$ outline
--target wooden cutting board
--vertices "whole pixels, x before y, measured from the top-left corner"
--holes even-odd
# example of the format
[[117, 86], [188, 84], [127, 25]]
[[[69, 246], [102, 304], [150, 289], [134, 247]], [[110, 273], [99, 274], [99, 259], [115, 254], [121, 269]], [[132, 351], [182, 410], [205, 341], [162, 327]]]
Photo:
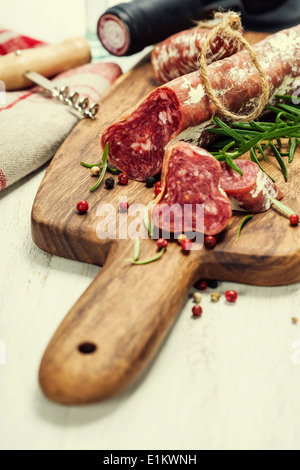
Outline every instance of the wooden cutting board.
[[[104, 266], [90, 286], [77, 302], [57, 330], [46, 350], [41, 362], [39, 380], [44, 393], [52, 400], [67, 404], [80, 404], [103, 400], [124, 390], [143, 372], [155, 354], [174, 321], [193, 283], [201, 277], [267, 286], [288, 284], [300, 280], [300, 228], [292, 228], [286, 218], [272, 209], [266, 213], [258, 214], [244, 227], [240, 240], [235, 242], [236, 233], [244, 214], [235, 214], [213, 250], [202, 249], [185, 255], [176, 242], [170, 243], [163, 258], [151, 264], [136, 266], [124, 261], [133, 255], [134, 239], [99, 239], [97, 232], [101, 218], [97, 210], [101, 204], [113, 204], [118, 215], [119, 197], [126, 196], [131, 207], [135, 203], [146, 204], [154, 198], [154, 192], [142, 183], [130, 181], [128, 186], [115, 185], [114, 190], [107, 190], [103, 183], [97, 191], [90, 193], [89, 189], [96, 180], [90, 175], [90, 171], [80, 165], [80, 159], [90, 163], [100, 161], [99, 132], [117, 119], [120, 115], [158, 85], [153, 77], [148, 57], [132, 70], [120, 78], [100, 101], [101, 111], [95, 121], [82, 120], [65, 141], [54, 157], [36, 195], [32, 211], [32, 235], [35, 242], [42, 250], [58, 256]], [[300, 197], [299, 192], [300, 166], [299, 151], [289, 169], [289, 182], [285, 183], [277, 164], [271, 156], [265, 167], [274, 178], [284, 194], [284, 202], [300, 213]], [[157, 253], [155, 240], [142, 240], [141, 258], [146, 259]], [[86, 199], [90, 207], [87, 214], [79, 216], [75, 205], [82, 199]], [[261, 34], [248, 34], [251, 43], [261, 39]]]

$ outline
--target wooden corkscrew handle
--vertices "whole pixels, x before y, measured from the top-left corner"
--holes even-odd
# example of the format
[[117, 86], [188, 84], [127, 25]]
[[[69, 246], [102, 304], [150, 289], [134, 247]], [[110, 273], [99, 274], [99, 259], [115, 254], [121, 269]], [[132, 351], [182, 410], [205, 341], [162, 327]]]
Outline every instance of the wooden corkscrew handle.
[[7, 91], [22, 89], [32, 85], [32, 82], [26, 79], [23, 75], [28, 71], [34, 71], [46, 77], [52, 77], [71, 68], [85, 64], [91, 61], [91, 52], [88, 42], [84, 37], [76, 37], [64, 41], [58, 44], [38, 47], [10, 53], [5, 56], [0, 58], [0, 78], [5, 84]]

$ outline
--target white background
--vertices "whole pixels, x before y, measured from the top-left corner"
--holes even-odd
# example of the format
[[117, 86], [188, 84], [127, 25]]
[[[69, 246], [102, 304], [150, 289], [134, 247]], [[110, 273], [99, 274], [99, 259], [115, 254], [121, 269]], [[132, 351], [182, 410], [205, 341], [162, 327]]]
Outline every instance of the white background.
[[[30, 233], [30, 212], [36, 192], [44, 174], [44, 168], [0, 194], [0, 342], [6, 349], [6, 364], [0, 364], [0, 448], [5, 449], [236, 449], [300, 448], [300, 324], [292, 325], [291, 316], [300, 316], [300, 301], [299, 284], [277, 288], [268, 288], [222, 283], [218, 289], [223, 294], [227, 288], [235, 288], [239, 295], [236, 305], [226, 304], [223, 299], [215, 305], [210, 302], [209, 291], [203, 294], [203, 317], [196, 321], [191, 319], [192, 300], [187, 299], [175, 325], [149, 370], [133, 387], [121, 396], [103, 403], [80, 407], [66, 407], [49, 402], [41, 393], [37, 379], [39, 362], [47, 344], [58, 325], [98, 272], [97, 267], [62, 259], [43, 253], [33, 244]], [[54, 0], [50, 2], [13, 0], [9, 2], [1, 0], [0, 20], [2, 25], [50, 42], [57, 42], [71, 36], [84, 34], [85, 27], [84, 2], [79, 0]], [[122, 62], [126, 69], [136, 58]]]

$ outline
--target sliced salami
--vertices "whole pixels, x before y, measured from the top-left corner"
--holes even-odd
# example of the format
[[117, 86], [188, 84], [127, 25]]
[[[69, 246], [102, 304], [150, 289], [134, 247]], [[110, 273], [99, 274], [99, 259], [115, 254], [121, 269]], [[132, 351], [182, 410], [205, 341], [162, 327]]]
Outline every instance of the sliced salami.
[[270, 197], [280, 199], [282, 198], [282, 193], [275, 184], [259, 167], [256, 163], [245, 160], [235, 160], [235, 164], [239, 167], [243, 174], [243, 177], [236, 171], [231, 168], [224, 162], [221, 163], [222, 173], [220, 183], [221, 188], [225, 191], [230, 200], [233, 210], [241, 211], [254, 212], [252, 213], [267, 211], [271, 206]]
[[[208, 28], [201, 28], [197, 27], [174, 34], [156, 46], [153, 51], [151, 57], [152, 68], [156, 79], [161, 83], [165, 83], [178, 77], [195, 71], [199, 69], [198, 58], [201, 53], [204, 44], [208, 36], [212, 30]], [[230, 39], [225, 35], [217, 34], [210, 44], [207, 54], [207, 63], [209, 64], [215, 61], [228, 57], [242, 49], [240, 44]], [[241, 26], [240, 31], [243, 31]]]
[[206, 150], [184, 142], [178, 142], [167, 148], [162, 171], [162, 191], [156, 199], [151, 212], [151, 219], [154, 225], [167, 232], [180, 233], [194, 231], [200, 231], [211, 236], [223, 231], [230, 219], [232, 214], [231, 204], [227, 196], [220, 188], [221, 167], [218, 161]]
[[[165, 147], [171, 141], [182, 140], [201, 146], [206, 146], [208, 142], [206, 129], [213, 125], [212, 117], [220, 113], [206, 95], [202, 81], [200, 72], [196, 71], [173, 80], [166, 85], [162, 85], [151, 93], [117, 122], [104, 131], [101, 138], [102, 148], [108, 141], [110, 150], [109, 160], [133, 179], [141, 181], [161, 171]], [[227, 108], [236, 113], [246, 113], [256, 106], [261, 90], [261, 82], [258, 73], [254, 68], [246, 51], [241, 51], [228, 58], [215, 62], [208, 66], [209, 78], [218, 98]], [[294, 91], [293, 82], [300, 77], [300, 25], [270, 36], [253, 47], [265, 73], [270, 87], [269, 103], [275, 103], [277, 93], [286, 94]]]

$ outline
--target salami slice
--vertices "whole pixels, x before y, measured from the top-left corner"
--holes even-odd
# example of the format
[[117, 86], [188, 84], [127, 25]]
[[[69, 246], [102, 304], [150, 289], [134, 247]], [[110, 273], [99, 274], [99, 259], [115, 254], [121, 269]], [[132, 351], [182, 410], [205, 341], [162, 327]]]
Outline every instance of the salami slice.
[[[127, 174], [130, 178], [141, 181], [156, 174], [161, 170], [165, 147], [171, 141], [181, 140], [205, 147], [207, 143], [207, 134], [205, 130], [213, 125], [212, 117], [220, 113], [205, 93], [200, 72], [196, 71], [175, 79], [153, 91], [132, 110], [121, 117], [119, 121], [106, 129], [101, 136], [102, 148], [108, 141], [110, 150], [109, 155], [110, 161]], [[246, 51], [241, 51], [228, 58], [215, 62], [208, 66], [209, 78], [218, 98], [227, 108], [236, 113], [246, 113], [256, 106], [261, 90], [261, 82], [258, 73], [254, 68]], [[269, 103], [273, 104], [276, 100], [276, 93], [285, 94], [295, 91], [293, 83], [300, 75], [300, 25], [275, 34], [253, 46], [270, 85]]]
[[221, 188], [225, 191], [230, 200], [233, 210], [252, 212], [262, 212], [268, 210], [271, 206], [270, 197], [281, 199], [282, 197], [282, 192], [277, 188], [275, 184], [259, 167], [256, 163], [245, 160], [235, 160], [235, 164], [240, 168], [243, 173], [242, 177], [238, 172], [227, 166], [225, 162], [221, 162], [222, 173], [220, 183]]
[[[201, 53], [204, 44], [208, 36], [211, 32], [211, 29], [198, 27], [180, 32], [171, 36], [156, 46], [153, 51], [151, 57], [152, 68], [156, 79], [161, 83], [165, 83], [173, 79], [188, 73], [193, 72], [199, 69], [198, 58]], [[217, 34], [210, 44], [207, 54], [207, 63], [209, 64], [215, 61], [228, 57], [242, 49], [240, 44], [230, 39], [225, 35]], [[243, 31], [241, 26], [240, 31]]]
[[[168, 148], [165, 155], [162, 173], [162, 191], [156, 199], [151, 212], [151, 219], [154, 225], [167, 232], [181, 233], [200, 230], [209, 235], [217, 234], [224, 229], [231, 217], [232, 211], [230, 201], [224, 192], [220, 188], [221, 167], [218, 161], [206, 150], [184, 142], [177, 142]], [[199, 209], [203, 207], [204, 212]]]

